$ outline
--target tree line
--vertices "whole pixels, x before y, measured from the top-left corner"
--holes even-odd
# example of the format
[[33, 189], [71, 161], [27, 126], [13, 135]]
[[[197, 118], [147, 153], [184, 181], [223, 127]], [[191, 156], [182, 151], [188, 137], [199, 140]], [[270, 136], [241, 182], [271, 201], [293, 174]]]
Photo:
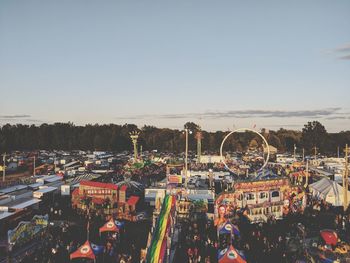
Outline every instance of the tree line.
[[[37, 150], [41, 149], [50, 150], [100, 150], [120, 152], [132, 150], [132, 144], [128, 133], [136, 130], [140, 130], [139, 143], [143, 150], [153, 150], [175, 152], [183, 152], [185, 147], [184, 131], [180, 130], [164, 128], [159, 128], [152, 126], [144, 126], [140, 128], [133, 124], [118, 125], [114, 124], [98, 125], [100, 124], [79, 126], [69, 122], [67, 123], [42, 124], [38, 126], [18, 124], [14, 125], [7, 124], [0, 127], [0, 152], [8, 152], [16, 150]], [[274, 131], [264, 129], [260, 130], [270, 145], [275, 146], [279, 152], [293, 152], [296, 145], [298, 153], [304, 147], [306, 155], [312, 153], [314, 147], [317, 147], [317, 152], [328, 154], [336, 154], [339, 146], [342, 155], [342, 150], [345, 144], [350, 142], [350, 131], [346, 131], [337, 133], [328, 133], [323, 125], [319, 121], [307, 122], [301, 131], [281, 129]], [[226, 149], [241, 151], [252, 145], [258, 145], [262, 143], [260, 138], [253, 133], [245, 132], [247, 133], [236, 134], [229, 137], [225, 144]], [[213, 132], [201, 131], [202, 139], [202, 151], [214, 152], [218, 152], [223, 139], [229, 132], [219, 131]], [[195, 152], [197, 147], [196, 138], [196, 134], [200, 130], [198, 125], [192, 122], [189, 122], [184, 125], [193, 132], [189, 137], [189, 149]]]

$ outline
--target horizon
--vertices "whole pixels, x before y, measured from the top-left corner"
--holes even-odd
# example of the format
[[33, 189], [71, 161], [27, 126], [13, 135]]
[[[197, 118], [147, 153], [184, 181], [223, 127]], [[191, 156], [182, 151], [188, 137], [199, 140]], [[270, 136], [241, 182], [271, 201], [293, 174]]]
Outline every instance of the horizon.
[[[242, 129], [246, 128], [255, 130], [259, 132], [263, 129], [267, 130], [267, 133], [271, 131], [276, 132], [282, 129], [289, 131], [301, 132], [305, 125], [309, 122], [318, 121], [316, 120], [311, 120], [303, 124], [301, 129], [289, 128], [281, 127], [273, 129], [266, 127], [253, 125], [251, 126], [240, 127], [232, 126], [225, 129], [217, 130], [203, 129], [199, 124], [192, 120], [189, 120], [183, 123], [182, 127], [174, 128], [157, 126], [153, 125], [146, 124], [142, 125], [138, 125], [134, 123], [121, 123], [123, 124], [117, 123], [95, 123], [77, 124], [71, 121], [65, 122], [39, 123], [41, 124], [35, 123], [30, 124], [26, 123], [12, 123], [14, 124], [8, 123], [0, 124], [0, 129], [5, 125], [24, 125], [29, 126], [33, 125], [39, 127], [44, 124], [50, 125], [59, 124], [71, 124], [77, 127], [85, 127], [89, 125], [93, 126], [96, 125], [102, 126], [105, 125], [116, 125], [121, 126], [130, 125], [134, 125], [140, 130], [147, 126], [154, 127], [158, 129], [165, 129], [176, 130], [181, 131], [186, 123], [189, 122], [193, 123], [199, 126], [202, 131], [210, 133], [221, 132], [225, 132], [232, 131], [238, 129]], [[324, 126], [328, 134], [329, 133], [333, 133], [350, 132], [350, 130], [344, 130], [333, 132], [328, 130], [326, 126], [320, 122], [320, 124]]]

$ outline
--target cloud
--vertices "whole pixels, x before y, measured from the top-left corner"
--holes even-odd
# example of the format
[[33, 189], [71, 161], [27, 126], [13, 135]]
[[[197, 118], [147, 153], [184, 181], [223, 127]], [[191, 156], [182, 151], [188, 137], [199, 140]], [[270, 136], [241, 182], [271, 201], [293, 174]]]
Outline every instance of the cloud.
[[350, 43], [348, 43], [335, 49], [335, 51], [340, 52], [350, 52]]
[[331, 116], [324, 119], [329, 120], [345, 120], [350, 119], [350, 117], [348, 116]]
[[172, 114], [136, 115], [132, 116], [118, 117], [118, 119], [181, 119], [191, 118], [195, 119], [197, 118], [206, 119], [211, 119], [234, 118], [291, 118], [295, 117], [304, 118], [323, 118], [328, 116], [332, 116], [336, 114], [340, 114], [339, 112], [342, 108], [336, 107], [334, 108], [329, 108], [317, 110], [302, 110], [292, 111], [270, 110], [240, 110], [218, 111], [209, 111], [202, 113], [192, 113]]
[[338, 57], [339, 59], [346, 60], [350, 60], [350, 54], [348, 55]]
[[337, 54], [337, 58], [343, 60], [350, 60], [350, 43], [347, 43], [343, 45], [338, 47], [333, 50], [334, 51], [332, 52]]
[[28, 114], [15, 114], [11, 115], [0, 115], [0, 123], [4, 124], [5, 123], [15, 123], [13, 124], [22, 123], [30, 124], [39, 123], [43, 123], [44, 121], [38, 119], [32, 118], [32, 116]]
[[17, 119], [30, 118], [31, 116], [32, 115], [22, 114], [20, 115], [0, 115], [0, 119]]

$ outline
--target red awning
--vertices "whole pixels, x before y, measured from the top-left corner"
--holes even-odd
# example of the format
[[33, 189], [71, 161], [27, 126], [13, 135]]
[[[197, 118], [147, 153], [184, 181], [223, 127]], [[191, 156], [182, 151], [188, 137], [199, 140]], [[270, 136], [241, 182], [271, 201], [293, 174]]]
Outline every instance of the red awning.
[[99, 198], [96, 197], [92, 198], [92, 202], [95, 204], [100, 204], [100, 205], [104, 203], [105, 200], [103, 198]]
[[127, 202], [127, 204], [131, 206], [136, 205], [139, 199], [139, 197], [137, 196], [131, 196]]
[[126, 191], [128, 187], [127, 185], [123, 185], [120, 190], [121, 191]]
[[104, 226], [102, 226], [99, 230], [100, 233], [105, 232], [118, 232], [119, 230], [119, 229], [116, 225], [113, 219], [113, 217], [111, 220], [107, 222]]
[[89, 241], [86, 241], [85, 243], [74, 252], [70, 254], [70, 258], [71, 260], [77, 258], [87, 258], [95, 260], [96, 257], [95, 256], [92, 249]]

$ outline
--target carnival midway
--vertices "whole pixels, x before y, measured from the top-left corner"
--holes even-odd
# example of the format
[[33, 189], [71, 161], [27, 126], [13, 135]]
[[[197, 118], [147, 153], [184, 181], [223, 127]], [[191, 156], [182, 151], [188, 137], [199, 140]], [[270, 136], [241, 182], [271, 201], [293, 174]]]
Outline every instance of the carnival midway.
[[[153, 151], [142, 152], [142, 147], [138, 144], [140, 131], [130, 131], [130, 137], [133, 147], [132, 153], [43, 151], [11, 153], [3, 156], [3, 181], [0, 190], [0, 262], [87, 262], [106, 263], [111, 262], [188, 263], [303, 262], [350, 262], [350, 233], [348, 159], [349, 150], [346, 144], [341, 155], [336, 158], [328, 158], [317, 154], [306, 156], [295, 145], [293, 153], [279, 154], [278, 149], [268, 144], [265, 133], [252, 129], [244, 128], [231, 131], [226, 134], [216, 154], [202, 154], [202, 131], [196, 131], [197, 152], [189, 152], [188, 140], [192, 133], [190, 129], [184, 128], [184, 153], [178, 154]], [[5, 174], [14, 163], [33, 165], [32, 175], [15, 177]], [[243, 134], [251, 138], [251, 142], [244, 150], [235, 148], [232, 138], [239, 138]]]

